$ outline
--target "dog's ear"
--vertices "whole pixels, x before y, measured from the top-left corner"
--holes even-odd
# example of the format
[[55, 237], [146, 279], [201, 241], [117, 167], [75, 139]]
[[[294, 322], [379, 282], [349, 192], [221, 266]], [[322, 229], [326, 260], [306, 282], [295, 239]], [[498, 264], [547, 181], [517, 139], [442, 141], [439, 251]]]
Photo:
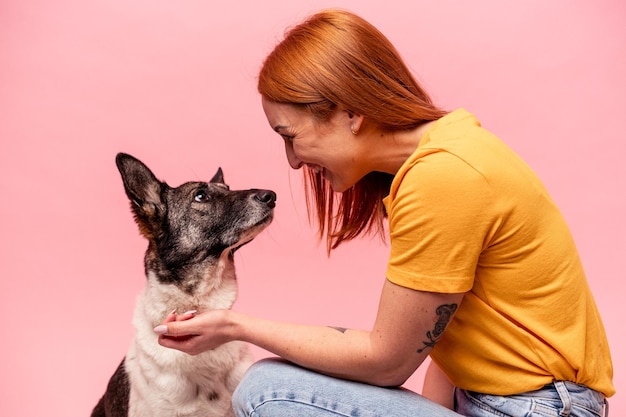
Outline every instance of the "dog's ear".
[[116, 164], [120, 172], [124, 185], [125, 191], [131, 203], [131, 207], [142, 234], [147, 238], [152, 237], [153, 228], [152, 225], [160, 219], [165, 211], [165, 207], [161, 197], [163, 189], [168, 186], [157, 179], [148, 167], [139, 160], [127, 154], [119, 153], [116, 157]]
[[213, 183], [225, 184], [223, 172], [221, 168], [222, 167], [219, 167], [216, 173], [213, 177], [210, 182]]

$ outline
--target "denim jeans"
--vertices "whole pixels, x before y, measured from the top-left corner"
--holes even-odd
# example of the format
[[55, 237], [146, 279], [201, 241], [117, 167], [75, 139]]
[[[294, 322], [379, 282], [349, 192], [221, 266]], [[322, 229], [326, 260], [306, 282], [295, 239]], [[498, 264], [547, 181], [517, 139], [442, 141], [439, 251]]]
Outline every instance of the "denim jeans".
[[401, 388], [385, 388], [328, 377], [296, 366], [284, 361], [275, 359], [267, 359], [256, 363], [249, 369], [233, 395], [233, 406], [237, 417], [333, 417], [340, 416], [363, 417], [459, 417], [459, 414], [430, 401], [415, 393]]
[[266, 359], [256, 363], [249, 369], [233, 395], [233, 406], [237, 417], [334, 417], [339, 416], [362, 417], [457, 417], [461, 415], [481, 417], [491, 416], [569, 416], [574, 417], [601, 416], [604, 396], [579, 385], [567, 383], [557, 385], [566, 387], [571, 399], [565, 407], [565, 411], [569, 410], [570, 414], [559, 414], [563, 408], [559, 394], [554, 386], [538, 391], [510, 397], [486, 396], [456, 389], [455, 399], [460, 415], [411, 391], [401, 388], [384, 388], [325, 376], [302, 368], [279, 359]]
[[455, 407], [459, 413], [469, 416], [484, 417], [502, 416], [567, 417], [595, 417], [608, 416], [608, 406], [603, 395], [582, 385], [564, 381], [555, 381], [539, 390], [511, 396], [498, 396], [471, 392], [459, 389], [455, 389]]

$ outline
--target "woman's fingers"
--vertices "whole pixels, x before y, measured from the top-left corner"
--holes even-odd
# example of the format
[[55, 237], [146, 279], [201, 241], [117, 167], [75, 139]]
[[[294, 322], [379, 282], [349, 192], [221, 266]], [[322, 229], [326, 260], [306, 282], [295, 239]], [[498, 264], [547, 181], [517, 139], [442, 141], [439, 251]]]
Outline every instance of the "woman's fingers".
[[196, 310], [190, 310], [180, 315], [176, 316], [176, 321], [182, 321], [187, 320], [191, 318], [195, 317], [195, 316], [197, 312]]
[[170, 334], [170, 326], [168, 326], [168, 323], [172, 323], [178, 321], [185, 321], [195, 317], [197, 310], [190, 310], [180, 315], [176, 315], [176, 310], [174, 310], [168, 314], [161, 324], [154, 328], [154, 332], [160, 335]]

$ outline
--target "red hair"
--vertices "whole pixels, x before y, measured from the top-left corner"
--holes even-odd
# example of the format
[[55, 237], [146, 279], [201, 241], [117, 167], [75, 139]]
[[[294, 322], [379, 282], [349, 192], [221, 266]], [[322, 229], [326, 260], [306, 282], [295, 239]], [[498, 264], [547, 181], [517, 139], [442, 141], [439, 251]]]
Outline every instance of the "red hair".
[[[349, 12], [340, 10], [326, 10], [311, 16], [302, 23], [287, 31], [285, 37], [265, 59], [258, 80], [258, 90], [265, 99], [278, 103], [289, 104], [307, 110], [321, 123], [327, 122], [338, 106], [365, 117], [371, 123], [386, 131], [408, 130], [443, 116], [446, 112], [435, 106], [428, 95], [417, 82], [394, 47], [384, 35], [367, 21]], [[393, 175], [379, 172], [371, 172], [343, 193], [334, 193], [320, 174], [305, 168], [308, 215], [315, 214], [318, 219], [320, 237], [327, 236], [327, 247], [329, 252], [344, 241], [350, 240], [362, 233], [377, 232], [384, 237], [383, 221], [386, 216], [382, 200], [388, 194]]]

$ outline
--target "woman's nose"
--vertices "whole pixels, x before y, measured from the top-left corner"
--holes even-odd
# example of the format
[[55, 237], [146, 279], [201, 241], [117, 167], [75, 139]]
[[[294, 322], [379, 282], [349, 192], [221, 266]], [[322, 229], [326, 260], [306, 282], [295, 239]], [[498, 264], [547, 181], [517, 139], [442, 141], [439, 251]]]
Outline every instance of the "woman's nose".
[[289, 142], [285, 142], [285, 150], [288, 161], [290, 165], [293, 169], [299, 169], [303, 166], [303, 162], [300, 160], [298, 158], [293, 150], [293, 145]]

